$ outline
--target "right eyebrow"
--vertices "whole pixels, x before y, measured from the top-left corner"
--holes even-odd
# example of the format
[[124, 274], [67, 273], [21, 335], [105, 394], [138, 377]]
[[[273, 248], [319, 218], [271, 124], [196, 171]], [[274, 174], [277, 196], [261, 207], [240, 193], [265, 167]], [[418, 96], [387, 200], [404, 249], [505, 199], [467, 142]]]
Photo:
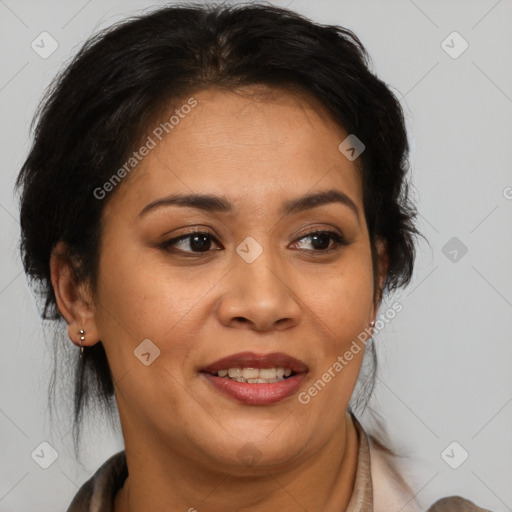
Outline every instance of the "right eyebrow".
[[149, 212], [167, 206], [175, 206], [190, 207], [212, 212], [228, 212], [232, 210], [232, 205], [222, 197], [210, 194], [192, 194], [186, 195], [178, 194], [174, 194], [169, 196], [155, 200], [148, 204], [139, 212], [138, 217], [141, 217], [145, 215]]

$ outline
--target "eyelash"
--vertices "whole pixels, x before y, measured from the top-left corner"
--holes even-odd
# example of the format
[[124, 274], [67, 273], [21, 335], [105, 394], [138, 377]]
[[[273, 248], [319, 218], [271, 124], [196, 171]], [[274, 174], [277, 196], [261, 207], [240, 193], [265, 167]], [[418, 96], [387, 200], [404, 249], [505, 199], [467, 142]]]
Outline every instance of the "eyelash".
[[[191, 238], [195, 236], [208, 236], [213, 242], [218, 244], [214, 236], [207, 232], [200, 231], [196, 231], [168, 240], [159, 246], [166, 251], [180, 253], [189, 257], [199, 257], [212, 251], [211, 250], [203, 251], [185, 251], [171, 247], [181, 241], [189, 239], [189, 244]], [[319, 230], [315, 231], [312, 231], [299, 237], [294, 243], [296, 243], [304, 239], [312, 237], [316, 235], [322, 235], [330, 237], [335, 242], [332, 246], [326, 249], [315, 250], [313, 249], [305, 249], [304, 251], [322, 254], [326, 254], [338, 249], [342, 246], [347, 246], [348, 243], [343, 236], [336, 232], [328, 230]]]

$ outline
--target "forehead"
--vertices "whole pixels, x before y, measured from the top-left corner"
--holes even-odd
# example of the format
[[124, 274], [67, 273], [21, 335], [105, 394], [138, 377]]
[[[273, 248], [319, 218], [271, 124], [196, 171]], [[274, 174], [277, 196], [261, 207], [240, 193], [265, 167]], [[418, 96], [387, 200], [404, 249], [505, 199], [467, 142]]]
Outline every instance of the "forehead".
[[160, 196], [178, 191], [185, 193], [211, 193], [236, 198], [275, 200], [296, 194], [303, 194], [318, 188], [338, 187], [361, 206], [362, 196], [360, 172], [356, 162], [351, 162], [339, 151], [338, 146], [349, 134], [335, 122], [320, 102], [305, 93], [261, 86], [251, 86], [229, 91], [218, 88], [208, 88], [174, 102], [149, 126], [140, 146], [147, 144], [151, 148], [118, 190], [112, 202], [114, 206], [128, 197], [132, 206], [151, 201]]

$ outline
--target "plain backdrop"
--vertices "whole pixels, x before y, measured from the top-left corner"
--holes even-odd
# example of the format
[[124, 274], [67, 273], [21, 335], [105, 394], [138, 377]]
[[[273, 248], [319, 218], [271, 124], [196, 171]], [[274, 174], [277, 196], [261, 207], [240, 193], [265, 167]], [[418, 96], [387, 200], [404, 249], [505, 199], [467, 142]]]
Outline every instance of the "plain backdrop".
[[[370, 53], [375, 71], [396, 93], [405, 109], [411, 145], [411, 165], [415, 199], [420, 212], [419, 227], [431, 244], [420, 244], [413, 283], [395, 298], [404, 308], [376, 337], [381, 365], [372, 406], [382, 415], [393, 445], [408, 456], [401, 462], [419, 501], [425, 508], [441, 496], [459, 494], [497, 512], [512, 510], [512, 151], [512, 0], [497, 0], [362, 0], [287, 0], [273, 4], [294, 9], [319, 22], [346, 26], [358, 35]], [[80, 462], [74, 456], [65, 409], [62, 413], [61, 433], [51, 429], [47, 412], [47, 388], [52, 366], [50, 337], [44, 337], [37, 307], [25, 280], [18, 254], [18, 207], [13, 196], [13, 183], [30, 145], [29, 125], [39, 100], [54, 76], [92, 33], [127, 16], [165, 3], [142, 1], [88, 0], [56, 1], [0, 0], [0, 30], [1, 46], [0, 87], [2, 163], [0, 178], [0, 315], [1, 337], [0, 378], [0, 511], [5, 512], [37, 512], [65, 510], [78, 488], [109, 456], [123, 448], [122, 439], [97, 419], [87, 423]], [[46, 441], [59, 455], [50, 468], [42, 469], [33, 456]], [[45, 59], [30, 46], [46, 31], [59, 47]]]

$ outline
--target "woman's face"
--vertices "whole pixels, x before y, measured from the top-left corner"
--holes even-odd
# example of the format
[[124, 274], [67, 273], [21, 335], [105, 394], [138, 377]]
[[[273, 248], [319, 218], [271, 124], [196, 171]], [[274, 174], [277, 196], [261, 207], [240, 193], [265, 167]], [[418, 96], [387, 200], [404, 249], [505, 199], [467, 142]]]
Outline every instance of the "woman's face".
[[[97, 292], [94, 298], [94, 320], [111, 368], [126, 444], [137, 442], [139, 447], [160, 454], [166, 451], [217, 469], [243, 465], [249, 459], [263, 466], [284, 464], [312, 455], [344, 426], [344, 413], [358, 377], [363, 350], [336, 372], [332, 369], [374, 317], [372, 261], [368, 234], [363, 211], [361, 178], [355, 162], [349, 161], [337, 147], [349, 135], [330, 119], [312, 99], [276, 90], [252, 87], [244, 92], [268, 91], [266, 97], [208, 89], [193, 95], [197, 102], [161, 140], [155, 135], [158, 123], [147, 132], [156, 144], [119, 187], [105, 208]], [[213, 375], [216, 371], [243, 367], [270, 369], [245, 375], [267, 378], [294, 370], [289, 379], [268, 383], [240, 382]], [[307, 391], [330, 369], [333, 377], [311, 396]]]

